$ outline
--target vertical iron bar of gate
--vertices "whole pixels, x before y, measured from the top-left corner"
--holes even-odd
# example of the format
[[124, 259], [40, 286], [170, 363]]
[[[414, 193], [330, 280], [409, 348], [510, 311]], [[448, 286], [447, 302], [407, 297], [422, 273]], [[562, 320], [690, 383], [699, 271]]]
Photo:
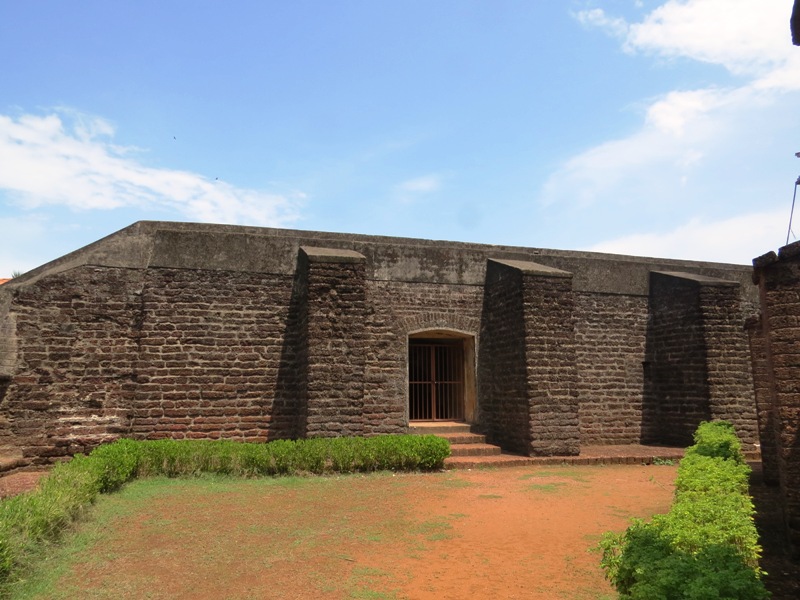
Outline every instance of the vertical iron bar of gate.
[[451, 386], [450, 396], [451, 400], [450, 414], [452, 419], [459, 417], [456, 404], [458, 384], [456, 375], [457, 371], [457, 360], [458, 356], [457, 348], [454, 348], [454, 351], [450, 353], [449, 367], [450, 373], [450, 379], [454, 382]]
[[432, 345], [430, 347], [430, 370], [431, 408], [431, 419], [436, 421], [437, 417], [436, 404], [437, 400], [436, 387], [436, 346]]
[[450, 367], [451, 357], [450, 347], [442, 347], [443, 376], [446, 382], [443, 386], [444, 398], [444, 406], [445, 418], [449, 419], [452, 418], [450, 407], [451, 391], [452, 387], [450, 383], [451, 379]]
[[410, 348], [410, 370], [409, 374], [410, 392], [410, 419], [419, 419], [418, 398], [418, 384], [416, 383], [418, 378], [418, 348], [412, 345]]
[[462, 420], [464, 416], [464, 355], [463, 348], [459, 343], [437, 342], [411, 344], [409, 348], [409, 419], [414, 420]]

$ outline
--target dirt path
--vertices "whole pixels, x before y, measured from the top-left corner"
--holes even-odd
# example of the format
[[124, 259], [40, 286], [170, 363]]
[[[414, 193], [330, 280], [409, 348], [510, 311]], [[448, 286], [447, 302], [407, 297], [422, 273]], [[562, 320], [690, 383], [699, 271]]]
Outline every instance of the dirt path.
[[40, 470], [38, 471], [30, 471], [18, 472], [0, 476], [0, 499], [35, 489], [38, 482], [47, 472], [47, 470]]
[[75, 551], [59, 577], [40, 598], [281, 598], [397, 598], [446, 600], [460, 598], [599, 600], [615, 597], [598, 567], [599, 555], [588, 551], [606, 530], [623, 530], [632, 516], [646, 517], [669, 508], [676, 467], [666, 466], [608, 466], [600, 467], [522, 468], [409, 475], [246, 481], [237, 480], [137, 482], [101, 503], [86, 549]]

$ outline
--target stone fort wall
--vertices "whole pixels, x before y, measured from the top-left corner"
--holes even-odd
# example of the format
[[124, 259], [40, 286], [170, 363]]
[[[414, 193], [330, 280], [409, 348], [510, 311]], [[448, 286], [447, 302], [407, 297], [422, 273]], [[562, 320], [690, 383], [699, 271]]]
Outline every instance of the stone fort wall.
[[404, 432], [408, 425], [408, 335], [426, 332], [470, 338], [475, 407], [467, 418], [505, 449], [531, 455], [576, 454], [581, 445], [642, 443], [685, 444], [699, 420], [716, 417], [732, 419], [747, 449], [756, 449], [758, 438], [750, 354], [743, 325], [759, 308], [748, 267], [551, 250], [227, 226], [141, 222], [0, 286], [0, 446], [20, 447], [32, 463], [87, 450], [114, 437], [229, 438], [247, 440]]
[[777, 255], [771, 252], [754, 260], [754, 282], [758, 284], [761, 300], [761, 316], [748, 321], [753, 356], [763, 455], [764, 478], [767, 482], [779, 485], [787, 534], [795, 554], [800, 555], [800, 375], [800, 267], [800, 242], [780, 248]]

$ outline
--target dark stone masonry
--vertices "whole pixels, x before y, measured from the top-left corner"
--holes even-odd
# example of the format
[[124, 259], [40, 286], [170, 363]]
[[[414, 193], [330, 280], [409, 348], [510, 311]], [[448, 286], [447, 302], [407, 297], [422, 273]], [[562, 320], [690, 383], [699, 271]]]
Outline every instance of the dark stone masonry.
[[758, 285], [762, 310], [761, 317], [748, 322], [753, 358], [760, 427], [764, 451], [763, 464], [765, 480], [779, 485], [786, 529], [790, 543], [796, 555], [800, 558], [800, 241], [780, 249], [777, 255], [771, 252], [754, 260], [754, 282]]
[[[225, 438], [256, 441], [313, 436], [368, 435], [406, 432], [410, 420], [435, 418], [465, 420], [507, 451], [533, 456], [576, 455], [582, 446], [635, 444], [686, 445], [700, 420], [725, 417], [734, 423], [747, 451], [758, 451], [759, 435], [755, 398], [768, 394], [751, 373], [766, 373], [766, 362], [749, 348], [764, 346], [757, 289], [751, 283], [752, 270], [743, 266], [552, 250], [231, 226], [140, 222], [0, 286], [0, 447], [20, 452], [28, 464], [45, 463], [117, 438]], [[769, 415], [784, 409], [780, 394], [760, 408], [761, 435], [775, 424]], [[780, 446], [768, 435], [772, 456]], [[773, 330], [783, 325], [766, 316]], [[767, 309], [776, 302], [767, 292]]]

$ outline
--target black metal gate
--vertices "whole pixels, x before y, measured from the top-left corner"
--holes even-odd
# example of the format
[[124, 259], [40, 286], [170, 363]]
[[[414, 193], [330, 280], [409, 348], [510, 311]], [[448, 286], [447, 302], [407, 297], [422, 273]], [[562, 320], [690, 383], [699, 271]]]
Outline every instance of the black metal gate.
[[409, 420], [464, 420], [464, 355], [462, 341], [456, 341], [412, 339], [409, 343]]

